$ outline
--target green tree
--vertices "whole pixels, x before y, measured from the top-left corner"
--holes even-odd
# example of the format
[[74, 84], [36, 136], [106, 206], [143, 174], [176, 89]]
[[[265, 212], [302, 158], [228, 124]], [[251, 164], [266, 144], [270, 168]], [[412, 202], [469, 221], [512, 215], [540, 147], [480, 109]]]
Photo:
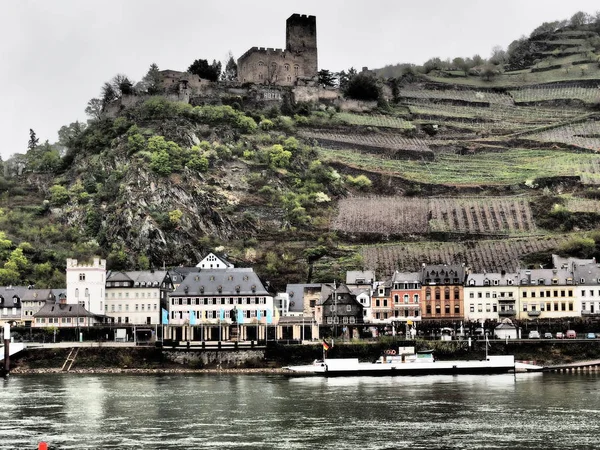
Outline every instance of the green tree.
[[170, 158], [168, 152], [165, 150], [159, 150], [158, 152], [152, 153], [151, 157], [150, 166], [151, 170], [152, 170], [160, 175], [167, 176], [171, 174], [173, 170]]
[[237, 64], [235, 60], [231, 51], [229, 51], [228, 58], [225, 67], [225, 69], [222, 75], [222, 79], [226, 81], [233, 81], [237, 80], [238, 74], [238, 69]]
[[60, 128], [58, 132], [58, 144], [64, 147], [69, 148], [73, 146], [76, 140], [83, 132], [86, 128], [86, 124], [78, 121], [65, 125]]
[[292, 156], [292, 152], [284, 149], [282, 145], [278, 144], [274, 144], [268, 151], [268, 163], [271, 168], [285, 168], [289, 167], [290, 161]]
[[161, 93], [161, 78], [159, 69], [156, 63], [152, 63], [149, 68], [147, 73], [138, 84], [135, 88], [140, 92], [145, 93], [151, 95], [157, 95]]
[[318, 72], [318, 84], [324, 87], [334, 87], [336, 84], [336, 78], [335, 74], [325, 69], [323, 69]]
[[35, 131], [32, 129], [30, 129], [29, 132], [30, 137], [28, 143], [28, 151], [32, 151], [33, 150], [37, 147], [39, 142], [39, 138], [37, 138]]
[[221, 63], [214, 60], [212, 64], [209, 64], [207, 60], [203, 59], [197, 59], [189, 66], [187, 71], [200, 77], [206, 79], [210, 81], [218, 81], [221, 73]]
[[61, 206], [69, 201], [69, 195], [68, 190], [64, 186], [60, 185], [54, 185], [49, 189], [50, 197], [50, 201], [53, 205], [57, 206]]
[[376, 100], [380, 97], [381, 91], [375, 76], [369, 73], [361, 72], [350, 79], [344, 92], [347, 97], [358, 100], [363, 100], [367, 101]]

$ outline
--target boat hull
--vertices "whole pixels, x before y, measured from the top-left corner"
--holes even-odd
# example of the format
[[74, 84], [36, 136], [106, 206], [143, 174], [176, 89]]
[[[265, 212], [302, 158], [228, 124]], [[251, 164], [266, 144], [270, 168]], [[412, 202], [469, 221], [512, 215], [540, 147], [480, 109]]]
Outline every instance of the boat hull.
[[355, 359], [335, 359], [302, 366], [293, 366], [287, 367], [286, 375], [295, 377], [306, 376], [337, 377], [362, 376], [410, 376], [431, 375], [492, 374], [515, 373], [515, 363], [513, 355], [490, 357], [486, 360], [466, 361], [445, 361], [383, 364], [379, 363], [362, 363]]

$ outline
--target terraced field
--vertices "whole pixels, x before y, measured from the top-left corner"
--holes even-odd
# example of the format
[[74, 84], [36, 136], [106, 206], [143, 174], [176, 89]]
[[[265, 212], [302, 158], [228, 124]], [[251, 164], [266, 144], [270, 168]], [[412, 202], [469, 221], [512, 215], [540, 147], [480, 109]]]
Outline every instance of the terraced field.
[[325, 161], [341, 163], [353, 168], [384, 173], [421, 183], [461, 186], [476, 186], [519, 185], [537, 178], [553, 176], [581, 176], [584, 181], [593, 182], [599, 178], [600, 172], [597, 155], [588, 153], [579, 153], [557, 150], [510, 149], [500, 153], [495, 152], [491, 153], [483, 152], [466, 155], [451, 153], [436, 153], [435, 161], [427, 161], [416, 159], [405, 160], [383, 159], [376, 155], [349, 149], [334, 149], [318, 148], [320, 158]]
[[416, 128], [411, 122], [404, 119], [392, 116], [379, 114], [371, 115], [347, 113], [337, 113], [334, 118], [349, 125], [366, 126], [371, 126], [385, 128], [390, 128], [404, 130], [410, 130]]
[[438, 198], [420, 199], [401, 197], [360, 197], [343, 199], [338, 204], [338, 214], [332, 224], [333, 229], [347, 233], [366, 233], [386, 235], [417, 234], [432, 232], [463, 233], [473, 235], [518, 234], [533, 234], [536, 230], [528, 198], [503, 197]]
[[524, 139], [544, 142], [565, 144], [589, 150], [600, 151], [600, 121], [596, 120], [592, 120], [582, 123], [570, 124], [560, 127], [554, 128], [537, 133], [527, 135], [523, 137]]
[[464, 264], [476, 272], [488, 272], [513, 271], [518, 270], [522, 256], [533, 253], [556, 251], [561, 245], [569, 239], [569, 235], [554, 235], [556, 236], [461, 242], [442, 242], [408, 243], [368, 246], [361, 247], [360, 253], [363, 259], [365, 268], [375, 270], [379, 273], [391, 274], [394, 270], [407, 271], [418, 271], [423, 263], [432, 264]]
[[600, 87], [593, 88], [574, 86], [565, 86], [561, 87], [553, 86], [546, 86], [548, 87], [528, 88], [508, 91], [516, 103], [524, 103], [550, 101], [563, 100], [579, 100], [585, 103], [592, 104], [600, 101]]

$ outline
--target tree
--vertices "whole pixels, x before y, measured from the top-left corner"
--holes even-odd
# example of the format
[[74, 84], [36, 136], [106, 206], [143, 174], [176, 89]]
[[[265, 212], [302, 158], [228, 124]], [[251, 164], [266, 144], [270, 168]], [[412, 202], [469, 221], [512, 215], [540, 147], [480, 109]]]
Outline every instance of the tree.
[[230, 50], [228, 57], [225, 67], [225, 69], [222, 75], [222, 79], [226, 81], [233, 81], [237, 80], [238, 73], [238, 69], [237, 64]]
[[111, 83], [118, 96], [121, 97], [124, 95], [131, 95], [135, 93], [134, 84], [126, 75], [122, 74], [116, 74], [111, 81]]
[[507, 55], [506, 53], [501, 46], [497, 46], [493, 47], [491, 56], [489, 60], [490, 63], [496, 65], [503, 65], [506, 63], [507, 59]]
[[318, 84], [324, 87], [334, 87], [336, 83], [336, 79], [335, 74], [325, 69], [323, 69], [318, 72]]
[[187, 71], [192, 74], [196, 75], [200, 77], [214, 82], [218, 81], [221, 71], [221, 63], [214, 60], [212, 64], [209, 65], [208, 61], [204, 59], [197, 59], [190, 65]]
[[584, 25], [592, 22], [593, 20], [592, 16], [584, 12], [580, 11], [579, 11], [572, 16], [570, 20], [570, 25], [576, 27]]
[[494, 66], [493, 64], [486, 64], [482, 69], [480, 74], [482, 78], [486, 81], [491, 81], [494, 77], [500, 73], [500, 70], [498, 66]]
[[118, 93], [110, 82], [105, 82], [101, 90], [102, 102], [102, 110], [110, 103], [118, 98]]
[[87, 106], [85, 109], [85, 114], [92, 120], [98, 120], [102, 118], [102, 108], [103, 104], [102, 100], [97, 98], [93, 98], [88, 101]]
[[156, 95], [161, 93], [161, 78], [159, 69], [156, 63], [152, 63], [149, 68], [147, 73], [142, 79], [136, 86], [137, 91], [151, 95]]
[[347, 97], [359, 100], [371, 101], [372, 100], [378, 100], [380, 96], [380, 88], [375, 77], [369, 73], [361, 72], [350, 79], [344, 92]]
[[342, 71], [337, 73], [336, 75], [338, 79], [338, 84], [339, 88], [343, 91], [345, 91], [351, 78], [353, 78], [357, 73], [356, 68], [355, 70], [352, 66], [347, 72], [343, 70]]
[[469, 69], [469, 65], [465, 59], [461, 57], [457, 57], [452, 60], [452, 64], [454, 68], [458, 69], [464, 72], [465, 75], [467, 75]]
[[77, 121], [72, 123], [67, 126], [63, 126], [59, 129], [58, 134], [58, 144], [64, 147], [70, 148], [74, 143], [74, 142], [81, 134], [85, 130], [86, 126], [85, 124]]
[[37, 146], [39, 142], [39, 138], [37, 138], [36, 134], [33, 129], [30, 129], [29, 131], [30, 137], [28, 143], [28, 151], [35, 149]]

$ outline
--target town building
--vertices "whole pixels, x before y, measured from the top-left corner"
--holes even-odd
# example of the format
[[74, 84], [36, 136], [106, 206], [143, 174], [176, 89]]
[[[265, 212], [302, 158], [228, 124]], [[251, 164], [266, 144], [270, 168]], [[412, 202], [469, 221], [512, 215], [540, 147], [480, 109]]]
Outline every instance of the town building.
[[240, 327], [241, 333], [236, 339], [249, 340], [264, 339], [266, 330], [259, 330], [260, 326], [278, 322], [280, 311], [274, 307], [273, 298], [252, 268], [212, 268], [189, 274], [176, 290], [169, 294], [167, 337], [176, 340], [229, 340], [231, 333], [230, 325], [247, 324], [255, 324], [257, 327]]
[[46, 302], [34, 315], [34, 319], [31, 325], [34, 328], [44, 328], [48, 327], [57, 328], [65, 328], [88, 327], [99, 324], [104, 323], [104, 315], [96, 314], [90, 312], [80, 302], [68, 302], [67, 295], [63, 292], [58, 295], [58, 301], [54, 302]]
[[517, 273], [510, 273], [503, 272], [499, 273], [472, 273], [468, 274], [464, 290], [464, 317], [465, 321], [474, 321], [497, 320], [501, 318], [516, 318], [519, 287], [519, 278]]
[[22, 308], [22, 321], [24, 326], [31, 327], [34, 320], [34, 315], [47, 303], [55, 303], [59, 294], [61, 293], [65, 295], [64, 290], [40, 289], [31, 288], [25, 291], [21, 300]]
[[391, 283], [391, 295], [393, 311], [393, 320], [405, 323], [417, 321], [421, 321], [421, 308], [420, 304], [421, 296], [421, 284], [419, 272], [400, 272], [396, 271], [392, 276]]
[[317, 316], [322, 317], [321, 327], [330, 329], [328, 334], [334, 337], [342, 335], [346, 338], [350, 339], [359, 336], [359, 328], [363, 323], [363, 308], [345, 284], [324, 284], [322, 288], [321, 300], [317, 307]]
[[82, 306], [91, 313], [99, 316], [104, 314], [106, 273], [106, 260], [95, 257], [91, 264], [84, 263], [80, 263], [75, 259], [67, 259], [66, 268], [66, 302], [72, 304], [78, 304]]
[[26, 286], [8, 286], [6, 287], [0, 287], [0, 325], [11, 321], [22, 325], [22, 299], [25, 295], [28, 289]]
[[161, 323], [161, 309], [167, 307], [168, 301], [167, 294], [174, 289], [169, 274], [166, 270], [148, 270], [146, 271], [118, 271], [109, 273], [106, 280], [105, 309], [104, 313], [110, 323], [138, 325], [157, 325]]
[[519, 304], [518, 319], [547, 319], [580, 316], [581, 302], [576, 295], [576, 287], [573, 272], [569, 269], [528, 269], [519, 271]]
[[464, 300], [463, 296], [465, 277], [466, 273], [464, 265], [448, 265], [444, 264], [432, 265], [426, 265], [424, 264], [421, 271], [421, 281], [422, 285], [421, 292], [422, 303], [421, 310], [423, 320], [463, 320], [464, 316]]

